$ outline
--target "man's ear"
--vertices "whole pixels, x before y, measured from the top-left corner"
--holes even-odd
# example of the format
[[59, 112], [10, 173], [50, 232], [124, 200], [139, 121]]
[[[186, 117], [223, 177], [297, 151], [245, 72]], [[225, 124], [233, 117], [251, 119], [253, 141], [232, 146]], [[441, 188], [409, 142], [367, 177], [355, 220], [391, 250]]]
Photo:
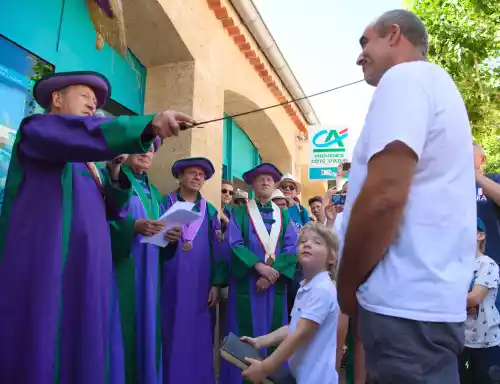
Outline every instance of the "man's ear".
[[396, 45], [399, 42], [403, 35], [402, 35], [400, 26], [396, 24], [392, 24], [387, 27], [387, 33], [389, 36], [389, 42], [391, 47]]
[[58, 91], [56, 91], [52, 93], [52, 106], [58, 108], [60, 108], [62, 104], [62, 96], [63, 98], [62, 92]]

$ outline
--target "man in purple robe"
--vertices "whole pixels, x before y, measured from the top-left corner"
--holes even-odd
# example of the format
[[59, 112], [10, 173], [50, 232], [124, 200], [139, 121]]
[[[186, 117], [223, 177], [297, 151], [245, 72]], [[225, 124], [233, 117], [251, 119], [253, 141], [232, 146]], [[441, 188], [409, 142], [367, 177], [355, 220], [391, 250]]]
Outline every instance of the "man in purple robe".
[[110, 289], [112, 278], [112, 260], [108, 217], [114, 215], [129, 198], [130, 184], [116, 162], [106, 177], [102, 177], [94, 162], [110, 160], [122, 153], [146, 152], [155, 136], [168, 137], [179, 134], [179, 121], [193, 122], [188, 116], [171, 111], [149, 116], [120, 117], [113, 119], [92, 116], [97, 108], [102, 107], [110, 97], [110, 85], [105, 77], [95, 72], [54, 73], [35, 83], [34, 97], [41, 106], [48, 110], [48, 114], [30, 116], [21, 123], [14, 146], [5, 189], [5, 201], [0, 220], [0, 383], [75, 384], [104, 384], [107, 374]]
[[[273, 164], [263, 163], [243, 175], [245, 182], [251, 186], [255, 193], [255, 200], [249, 200], [246, 205], [234, 207], [229, 226], [229, 244], [231, 248], [230, 265], [229, 294], [226, 323], [227, 331], [242, 336], [257, 337], [271, 332], [288, 323], [287, 298], [287, 284], [292, 283], [297, 261], [296, 251], [298, 235], [295, 225], [290, 221], [287, 210], [281, 209], [270, 200], [276, 184], [282, 177], [281, 173]], [[220, 384], [235, 384], [242, 383], [241, 371], [227, 362], [222, 362]]]
[[132, 187], [132, 194], [126, 206], [120, 213], [120, 219], [110, 223], [113, 255], [114, 276], [111, 311], [109, 384], [140, 383], [161, 384], [161, 340], [159, 302], [159, 254], [160, 248], [153, 244], [141, 243], [142, 237], [155, 235], [163, 229], [163, 224], [158, 220], [164, 210], [161, 194], [148, 178], [147, 172], [152, 164], [155, 153], [161, 145], [161, 139], [157, 136], [147, 153], [129, 155], [122, 169]]
[[200, 219], [182, 228], [180, 232], [172, 231], [167, 232], [167, 238], [171, 243], [167, 246], [168, 260], [163, 263], [161, 299], [162, 312], [163, 352], [163, 384], [192, 383], [209, 384], [214, 382], [213, 355], [213, 334], [215, 323], [215, 309], [220, 293], [219, 279], [216, 270], [223, 260], [223, 236], [216, 208], [202, 197], [200, 191], [206, 181], [212, 177], [215, 171], [211, 161], [205, 158], [187, 158], [175, 162], [172, 168], [172, 175], [179, 180], [179, 189], [165, 197], [165, 205], [167, 210], [178, 201], [195, 203], [193, 210], [200, 213]]

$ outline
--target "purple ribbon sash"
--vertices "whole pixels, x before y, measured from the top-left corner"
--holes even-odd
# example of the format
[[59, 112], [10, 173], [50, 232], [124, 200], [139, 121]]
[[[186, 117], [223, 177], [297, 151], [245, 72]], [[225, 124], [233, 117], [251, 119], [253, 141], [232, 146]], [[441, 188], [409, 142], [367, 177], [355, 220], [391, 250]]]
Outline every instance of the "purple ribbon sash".
[[[182, 226], [182, 239], [188, 243], [192, 246], [192, 243], [202, 224], [205, 218], [206, 206], [206, 200], [202, 197], [200, 201], [200, 218], [190, 224]], [[176, 192], [174, 192], [169, 195], [173, 205], [178, 201]]]

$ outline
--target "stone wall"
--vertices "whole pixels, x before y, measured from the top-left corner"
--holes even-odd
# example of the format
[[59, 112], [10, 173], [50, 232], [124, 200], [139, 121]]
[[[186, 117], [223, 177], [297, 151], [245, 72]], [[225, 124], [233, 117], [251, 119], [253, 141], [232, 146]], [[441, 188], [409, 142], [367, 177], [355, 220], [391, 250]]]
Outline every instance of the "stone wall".
[[[277, 104], [279, 97], [290, 97], [281, 83], [277, 82], [268, 63], [228, 2], [224, 3], [222, 14], [220, 1], [206, 0], [124, 0], [124, 9], [129, 46], [139, 59], [148, 69], [145, 100], [145, 113], [151, 113], [166, 109], [175, 109], [191, 114], [198, 122], [222, 117], [223, 113], [233, 114]], [[235, 119], [259, 150], [263, 160], [274, 162], [284, 172], [290, 172], [300, 177], [304, 163], [298, 161], [297, 137], [305, 125], [302, 117], [293, 106], [286, 108], [281, 106], [276, 108]], [[177, 186], [170, 173], [172, 162], [185, 156], [206, 156], [213, 162], [217, 172], [213, 179], [206, 184], [203, 194], [218, 207], [222, 164], [222, 122], [215, 122], [183, 133], [179, 138], [167, 140], [157, 155], [151, 174], [152, 179], [163, 193]], [[228, 29], [232, 27], [238, 27], [239, 38], [235, 40]], [[302, 177], [306, 192], [310, 193], [308, 181]], [[256, 58], [262, 67], [255, 68]], [[316, 192], [318, 185], [311, 189]]]

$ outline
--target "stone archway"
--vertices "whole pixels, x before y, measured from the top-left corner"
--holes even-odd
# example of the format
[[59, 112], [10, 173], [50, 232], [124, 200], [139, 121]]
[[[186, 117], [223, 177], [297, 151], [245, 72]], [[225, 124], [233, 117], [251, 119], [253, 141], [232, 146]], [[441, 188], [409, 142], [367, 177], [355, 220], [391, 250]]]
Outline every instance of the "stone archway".
[[[270, 162], [274, 164], [283, 172], [292, 172], [293, 166], [292, 155], [283, 138], [279, 131], [271, 119], [265, 111], [258, 112], [239, 117], [233, 118], [244, 131], [258, 150], [263, 162]], [[262, 108], [245, 96], [236, 92], [229, 90], [225, 90], [224, 95], [224, 112], [229, 115], [233, 115]]]

